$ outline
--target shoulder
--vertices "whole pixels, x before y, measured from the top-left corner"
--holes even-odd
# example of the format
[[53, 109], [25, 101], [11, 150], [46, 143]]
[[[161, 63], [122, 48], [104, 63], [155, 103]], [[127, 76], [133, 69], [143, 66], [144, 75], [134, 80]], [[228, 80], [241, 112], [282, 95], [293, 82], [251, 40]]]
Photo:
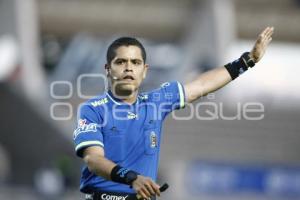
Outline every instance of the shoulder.
[[160, 85], [161, 86], [153, 90], [143, 93], [142, 92], [139, 96], [139, 99], [142, 101], [159, 101], [157, 100], [161, 99], [162, 95], [164, 95], [169, 92], [171, 92], [178, 89], [178, 85], [180, 84], [181, 85], [178, 81], [172, 81], [168, 82], [165, 82]]
[[98, 96], [92, 98], [80, 104], [78, 108], [78, 112], [83, 114], [84, 113], [98, 113], [98, 114], [102, 113], [102, 107], [104, 107], [108, 102], [108, 97], [107, 99], [106, 93], [105, 93]]
[[103, 94], [102, 94], [91, 99], [90, 99], [82, 104], [82, 106], [84, 106], [91, 107], [92, 109], [103, 106], [108, 103], [108, 98], [106, 93], [105, 93]]
[[157, 94], [158, 93], [162, 93], [168, 90], [177, 89], [179, 89], [177, 88], [182, 86], [182, 84], [180, 82], [176, 81], [172, 81], [168, 82], [165, 82], [161, 84], [159, 88], [153, 90], [147, 93], [150, 97]]

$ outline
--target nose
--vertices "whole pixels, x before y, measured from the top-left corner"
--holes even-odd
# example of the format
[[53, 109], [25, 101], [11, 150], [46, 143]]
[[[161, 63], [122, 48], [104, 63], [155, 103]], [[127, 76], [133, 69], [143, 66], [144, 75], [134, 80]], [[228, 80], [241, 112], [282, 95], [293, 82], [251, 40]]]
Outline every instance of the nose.
[[130, 71], [134, 71], [132, 69], [132, 64], [129, 62], [127, 62], [125, 66], [125, 70], [126, 72]]

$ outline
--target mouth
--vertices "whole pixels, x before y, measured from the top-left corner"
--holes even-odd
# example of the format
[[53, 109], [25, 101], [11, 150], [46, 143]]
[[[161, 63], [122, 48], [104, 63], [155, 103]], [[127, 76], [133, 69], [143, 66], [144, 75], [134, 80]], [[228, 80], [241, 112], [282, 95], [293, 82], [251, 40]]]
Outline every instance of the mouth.
[[135, 80], [133, 76], [129, 75], [127, 75], [123, 77], [123, 80]]

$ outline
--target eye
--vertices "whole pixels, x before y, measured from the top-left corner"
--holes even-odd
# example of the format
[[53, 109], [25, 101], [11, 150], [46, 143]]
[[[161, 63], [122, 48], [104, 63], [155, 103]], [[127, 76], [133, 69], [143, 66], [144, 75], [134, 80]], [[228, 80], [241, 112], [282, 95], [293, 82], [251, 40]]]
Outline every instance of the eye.
[[125, 60], [119, 59], [115, 61], [115, 64], [120, 65], [124, 64], [125, 62]]
[[142, 62], [139, 60], [132, 60], [132, 63], [135, 65], [140, 65]]

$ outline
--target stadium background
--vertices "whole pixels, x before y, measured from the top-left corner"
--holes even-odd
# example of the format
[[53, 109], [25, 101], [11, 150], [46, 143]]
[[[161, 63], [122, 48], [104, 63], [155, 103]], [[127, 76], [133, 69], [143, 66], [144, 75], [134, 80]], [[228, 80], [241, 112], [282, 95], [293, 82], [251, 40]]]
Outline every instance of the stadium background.
[[[75, 115], [78, 104], [104, 90], [104, 83], [100, 74], [104, 74], [105, 50], [110, 41], [119, 36], [128, 35], [139, 37], [145, 44], [148, 54], [150, 69], [147, 79], [143, 85], [143, 90], [153, 89], [165, 81], [176, 80], [187, 82], [200, 73], [233, 60], [245, 51], [250, 50], [258, 33], [266, 26], [275, 26], [275, 33], [272, 43], [263, 59], [255, 68], [221, 90], [194, 104], [204, 103], [198, 111], [198, 117], [188, 108], [168, 118], [165, 125], [159, 174], [159, 183], [168, 182], [171, 186], [161, 199], [171, 200], [196, 199], [212, 200], [227, 199], [300, 199], [300, 102], [300, 81], [298, 77], [300, 73], [300, 2], [295, 0], [163, 0], [109, 0], [0, 0], [0, 105], [1, 115], [0, 146], [0, 199], [30, 200], [39, 199], [83, 199], [78, 189], [81, 162], [74, 154], [72, 140], [72, 131], [75, 125]], [[243, 113], [243, 106], [253, 102], [263, 104], [263, 120], [233, 119], [239, 114]], [[206, 120], [215, 110], [218, 119]], [[210, 105], [218, 105], [216, 109]], [[175, 120], [180, 117], [185, 119]]]

